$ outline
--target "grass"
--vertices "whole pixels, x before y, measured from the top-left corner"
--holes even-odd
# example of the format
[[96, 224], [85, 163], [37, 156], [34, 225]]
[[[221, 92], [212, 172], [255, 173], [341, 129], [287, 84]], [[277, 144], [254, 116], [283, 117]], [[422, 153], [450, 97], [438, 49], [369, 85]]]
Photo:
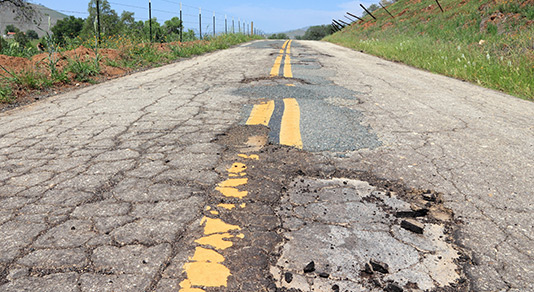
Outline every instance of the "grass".
[[[5, 69], [6, 74], [0, 76], [0, 103], [10, 103], [16, 100], [13, 91], [15, 87], [26, 91], [43, 89], [52, 87], [56, 85], [76, 81], [94, 83], [98, 82], [101, 72], [101, 63], [109, 66], [133, 70], [143, 68], [148, 68], [170, 63], [178, 59], [198, 55], [217, 50], [225, 49], [237, 44], [260, 38], [256, 36], [251, 37], [243, 34], [232, 34], [218, 36], [208, 40], [169, 44], [168, 50], [158, 49], [158, 44], [145, 43], [138, 39], [133, 38], [115, 37], [103, 42], [103, 47], [118, 49], [120, 58], [116, 59], [103, 59], [97, 57], [90, 60], [83, 60], [78, 57], [68, 60], [68, 65], [61, 69], [57, 69], [58, 60], [52, 52], [44, 69], [34, 68], [15, 73]], [[66, 48], [58, 48], [59, 53], [64, 52]], [[70, 43], [82, 42], [79, 38], [76, 42]]]
[[100, 74], [100, 68], [98, 60], [99, 59], [83, 61], [78, 58], [74, 59], [75, 60], [70, 60], [69, 64], [66, 69], [66, 70], [74, 75], [74, 79], [81, 82], [93, 82], [92, 77], [96, 76]]
[[530, 22], [534, 9], [531, 5], [521, 5], [511, 0], [499, 0], [495, 2], [487, 0], [469, 1], [439, 0], [446, 12], [442, 14], [434, 1], [400, 0], [386, 8], [395, 16], [394, 20], [382, 9], [372, 13], [378, 18], [377, 22], [366, 17], [364, 22], [356, 24], [324, 39], [325, 40], [359, 50], [391, 60], [398, 61], [436, 73], [447, 75], [511, 94], [526, 99], [534, 100], [534, 25]]

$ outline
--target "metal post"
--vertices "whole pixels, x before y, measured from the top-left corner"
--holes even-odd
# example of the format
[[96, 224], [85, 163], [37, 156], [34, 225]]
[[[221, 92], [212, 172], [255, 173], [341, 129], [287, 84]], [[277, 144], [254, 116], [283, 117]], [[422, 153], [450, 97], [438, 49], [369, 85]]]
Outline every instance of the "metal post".
[[382, 3], [379, 3], [382, 8], [393, 18], [396, 18], [386, 9], [387, 8], [383, 6]]
[[228, 26], [227, 17], [225, 14], [225, 34], [228, 34]]
[[232, 18], [232, 33], [236, 34], [235, 33], [235, 20], [236, 19]]
[[240, 20], [238, 17], [238, 28], [240, 34], [241, 32], [241, 27]]
[[444, 12], [444, 11], [441, 5], [438, 0], [436, 0], [436, 2], [438, 5], [442, 13]]
[[150, 37], [150, 41], [151, 43], [153, 39], [152, 38], [152, 28], [151, 13], [151, 0], [149, 0], [149, 23]]
[[254, 26], [252, 21], [251, 24], [251, 35], [254, 35]]
[[213, 36], [217, 35], [216, 34], [216, 20], [215, 11], [213, 14]]
[[180, 2], [180, 25], [181, 23], [180, 30], [180, 42], [183, 42], [183, 25], [182, 8], [182, 2]]
[[200, 40], [202, 40], [203, 39], [202, 34], [202, 21], [201, 12], [201, 8], [199, 8], [199, 30]]
[[101, 41], [101, 32], [100, 15], [100, 6], [99, 4], [100, 0], [96, 0], [97, 19], [97, 35], [98, 43], [102, 42]]
[[246, 24], [247, 23], [243, 22], [243, 33], [246, 34]]
[[365, 8], [365, 5], [364, 7], [361, 3], [360, 5], [365, 11], [366, 12], [374, 19], [376, 20], [376, 18], [369, 10]]

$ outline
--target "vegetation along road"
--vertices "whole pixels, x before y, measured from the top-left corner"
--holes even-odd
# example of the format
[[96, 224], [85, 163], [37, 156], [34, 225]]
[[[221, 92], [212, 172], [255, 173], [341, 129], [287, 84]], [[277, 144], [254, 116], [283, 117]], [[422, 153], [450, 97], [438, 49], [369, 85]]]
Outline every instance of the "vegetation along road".
[[533, 103], [464, 82], [387, 61], [326, 42], [259, 40], [51, 97], [0, 114], [0, 291], [472, 291], [534, 291], [533, 231], [534, 148]]

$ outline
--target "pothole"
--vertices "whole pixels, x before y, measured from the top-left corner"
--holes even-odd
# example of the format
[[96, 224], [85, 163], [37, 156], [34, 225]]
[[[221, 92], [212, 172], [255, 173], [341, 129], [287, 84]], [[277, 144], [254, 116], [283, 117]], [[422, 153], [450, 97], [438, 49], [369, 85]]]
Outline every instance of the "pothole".
[[467, 291], [468, 287], [461, 265], [467, 258], [453, 242], [453, 214], [443, 206], [440, 195], [429, 191], [411, 191], [400, 195], [385, 188], [375, 187], [364, 181], [340, 178], [326, 179], [299, 177], [293, 181], [283, 198], [278, 214], [282, 219], [284, 243], [280, 248], [280, 257], [271, 270], [277, 286], [284, 291], [353, 291]]

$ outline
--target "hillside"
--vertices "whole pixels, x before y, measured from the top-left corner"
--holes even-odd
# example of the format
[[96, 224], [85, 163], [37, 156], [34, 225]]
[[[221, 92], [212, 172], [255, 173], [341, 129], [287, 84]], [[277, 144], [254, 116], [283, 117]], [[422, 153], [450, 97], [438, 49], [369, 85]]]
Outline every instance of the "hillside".
[[438, 0], [445, 12], [441, 11], [435, 0], [400, 0], [386, 8], [394, 17], [393, 19], [383, 8], [372, 13], [378, 20], [368, 16], [326, 39], [325, 40], [392, 60], [401, 62], [433, 72], [450, 76], [509, 93], [527, 99], [534, 99], [534, 0], [519, 1], [509, 0]]
[[58, 20], [67, 17], [67, 15], [61, 13], [50, 9], [41, 5], [35, 4], [29, 4], [34, 8], [37, 13], [35, 19], [32, 21], [24, 21], [20, 19], [17, 19], [16, 15], [13, 10], [7, 7], [7, 4], [0, 4], [0, 35], [3, 35], [7, 25], [12, 24], [23, 31], [32, 30], [36, 31], [40, 37], [45, 34], [44, 30], [49, 32], [48, 23], [48, 17], [50, 17], [51, 22], [51, 26], [54, 26]]

